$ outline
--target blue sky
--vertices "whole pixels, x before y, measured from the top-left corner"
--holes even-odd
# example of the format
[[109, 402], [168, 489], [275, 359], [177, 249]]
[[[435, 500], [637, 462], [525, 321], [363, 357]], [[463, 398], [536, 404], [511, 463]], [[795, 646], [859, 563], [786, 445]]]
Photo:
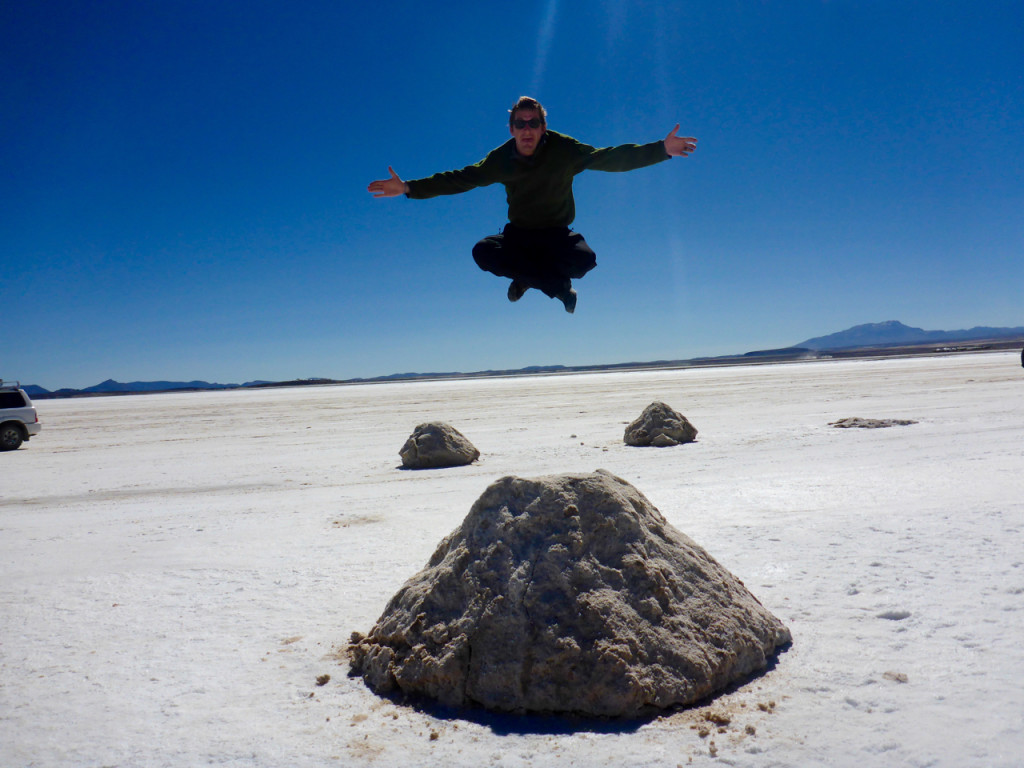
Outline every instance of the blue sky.
[[[90, 386], [104, 379], [244, 381], [677, 359], [783, 346], [862, 323], [893, 319], [929, 329], [1024, 325], [1024, 3], [1012, 2], [803, 1], [664, 2], [544, 0], [516, 3], [182, 1], [19, 2], [0, 2], [0, 258], [6, 331], [0, 337], [0, 375], [49, 388]], [[469, 165], [507, 139], [507, 108], [522, 93], [543, 101], [550, 127], [597, 146], [662, 139], [677, 122], [700, 142], [696, 154], [625, 174], [586, 172], [576, 179], [577, 228], [598, 254], [598, 267], [579, 283], [576, 315], [533, 291], [513, 306], [505, 298], [507, 283], [476, 268], [471, 245], [504, 225], [506, 210], [501, 186], [425, 201], [372, 199], [365, 187], [392, 166], [406, 179]]]

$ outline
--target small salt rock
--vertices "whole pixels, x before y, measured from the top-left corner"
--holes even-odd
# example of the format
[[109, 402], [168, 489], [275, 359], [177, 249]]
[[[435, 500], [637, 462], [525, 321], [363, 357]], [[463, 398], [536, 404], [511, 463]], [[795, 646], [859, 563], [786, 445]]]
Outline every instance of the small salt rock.
[[647, 406], [641, 415], [627, 426], [624, 435], [624, 442], [631, 446], [644, 446], [669, 447], [695, 441], [697, 430], [684, 416], [662, 402], [654, 402]]
[[410, 469], [425, 469], [451, 467], [471, 464], [479, 458], [480, 452], [468, 439], [452, 426], [439, 422], [432, 422], [418, 425], [399, 451], [403, 466]]

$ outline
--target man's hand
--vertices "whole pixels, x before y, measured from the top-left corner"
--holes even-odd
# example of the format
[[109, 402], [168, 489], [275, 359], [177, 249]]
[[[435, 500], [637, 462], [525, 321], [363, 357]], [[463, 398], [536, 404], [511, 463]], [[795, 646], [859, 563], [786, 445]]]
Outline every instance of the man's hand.
[[408, 186], [395, 172], [389, 165], [388, 170], [390, 174], [390, 179], [373, 181], [368, 186], [368, 190], [375, 198], [384, 197], [393, 197], [408, 193]]
[[675, 136], [680, 127], [678, 123], [663, 141], [666, 153], [671, 156], [687, 156], [696, 149], [697, 139], [693, 137], [681, 137]]

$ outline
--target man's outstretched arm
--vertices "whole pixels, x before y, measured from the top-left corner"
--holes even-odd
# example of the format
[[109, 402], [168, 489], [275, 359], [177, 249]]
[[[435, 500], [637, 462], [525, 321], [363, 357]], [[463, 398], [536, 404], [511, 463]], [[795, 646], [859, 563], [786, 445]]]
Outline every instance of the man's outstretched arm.
[[697, 139], [693, 137], [681, 137], [675, 136], [681, 126], [677, 123], [674, 129], [667, 136], [664, 140], [664, 144], [666, 153], [671, 156], [687, 156], [696, 149]]
[[678, 123], [663, 140], [651, 142], [643, 145], [627, 144], [598, 149], [572, 139], [576, 144], [579, 160], [575, 172], [588, 168], [601, 171], [616, 172], [628, 171], [656, 164], [673, 157], [685, 157], [696, 150], [697, 139], [693, 137], [681, 137], [676, 135], [680, 127]]
[[388, 170], [391, 178], [371, 182], [368, 186], [368, 190], [375, 198], [388, 197], [394, 197], [408, 193], [408, 186], [395, 172], [389, 165]]

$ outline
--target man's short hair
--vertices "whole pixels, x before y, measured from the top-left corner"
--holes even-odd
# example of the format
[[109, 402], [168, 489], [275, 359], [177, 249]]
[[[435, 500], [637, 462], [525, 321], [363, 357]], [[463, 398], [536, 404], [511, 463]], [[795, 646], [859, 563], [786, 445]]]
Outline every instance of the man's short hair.
[[533, 110], [537, 112], [540, 117], [542, 124], [546, 126], [546, 111], [542, 105], [534, 98], [527, 96], [521, 96], [514, 105], [510, 111], [509, 125], [512, 127], [514, 121], [518, 110]]

